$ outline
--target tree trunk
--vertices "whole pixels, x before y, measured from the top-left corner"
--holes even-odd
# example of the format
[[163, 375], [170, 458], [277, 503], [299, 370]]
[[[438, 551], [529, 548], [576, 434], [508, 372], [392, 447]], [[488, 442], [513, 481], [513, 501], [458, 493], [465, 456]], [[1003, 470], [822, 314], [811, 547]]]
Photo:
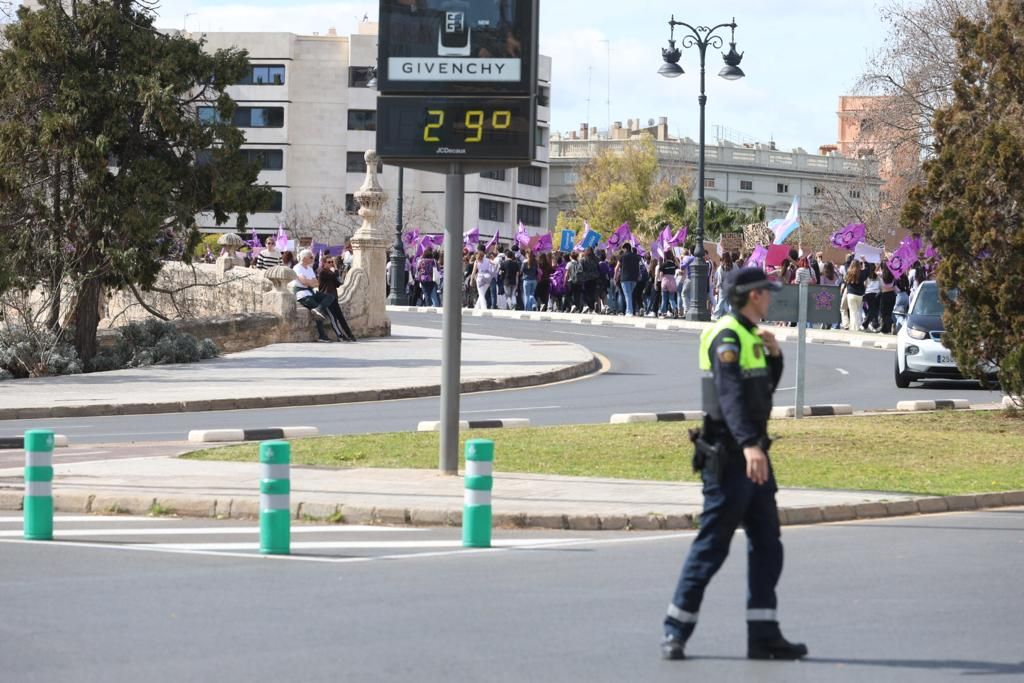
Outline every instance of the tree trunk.
[[99, 306], [102, 289], [102, 281], [97, 277], [91, 277], [82, 282], [78, 295], [75, 307], [75, 346], [80, 359], [86, 366], [97, 353], [97, 330], [100, 319], [99, 312]]
[[59, 329], [60, 323], [61, 301], [62, 291], [61, 282], [58, 280], [51, 280], [50, 287], [50, 295], [52, 298], [49, 304], [49, 310], [46, 324], [47, 328], [56, 333]]

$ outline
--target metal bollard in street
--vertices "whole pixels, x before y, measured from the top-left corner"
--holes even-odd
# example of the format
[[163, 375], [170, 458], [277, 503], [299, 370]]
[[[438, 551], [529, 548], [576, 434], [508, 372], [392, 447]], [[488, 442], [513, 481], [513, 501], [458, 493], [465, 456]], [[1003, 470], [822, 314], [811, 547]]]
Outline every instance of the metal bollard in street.
[[24, 433], [25, 462], [24, 521], [24, 538], [28, 540], [53, 540], [53, 516], [54, 510], [52, 486], [53, 476], [53, 463], [54, 433], [49, 430], [31, 430]]
[[283, 441], [265, 441], [260, 444], [259, 455], [261, 472], [260, 479], [260, 553], [265, 554], [290, 554], [290, 443]]
[[492, 518], [492, 501], [494, 444], [492, 440], [474, 439], [467, 441], [465, 448], [465, 490], [462, 526], [463, 547], [491, 548]]

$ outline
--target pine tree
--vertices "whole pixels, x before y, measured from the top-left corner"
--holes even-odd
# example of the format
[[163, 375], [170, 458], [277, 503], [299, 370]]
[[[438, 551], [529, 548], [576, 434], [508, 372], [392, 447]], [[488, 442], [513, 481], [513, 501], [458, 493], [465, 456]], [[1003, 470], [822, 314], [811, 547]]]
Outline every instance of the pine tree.
[[[19, 9], [18, 20], [4, 28], [6, 46], [0, 53], [0, 201], [0, 292], [10, 288], [72, 288], [74, 340], [79, 357], [87, 363], [95, 354], [100, 298], [104, 287], [146, 289], [154, 284], [164, 258], [189, 258], [199, 238], [195, 217], [200, 211], [211, 210], [221, 225], [237, 211], [239, 228], [245, 227], [246, 215], [267, 201], [267, 191], [254, 185], [259, 170], [238, 154], [245, 135], [229, 123], [235, 107], [224, 87], [240, 79], [248, 62], [246, 52], [234, 49], [205, 54], [200, 42], [155, 31], [152, 12], [130, 0], [91, 2], [43, 0], [40, 10]], [[215, 121], [199, 121], [196, 106], [207, 102], [216, 107]], [[49, 323], [60, 327], [58, 295]]]
[[957, 288], [960, 294], [946, 303], [944, 339], [960, 366], [969, 375], [981, 378], [986, 362], [997, 366], [1003, 390], [1012, 395], [1024, 395], [1024, 4], [1016, 0], [990, 0], [988, 16], [980, 21], [958, 20], [954, 33], [960, 67], [952, 105], [939, 111], [934, 118], [935, 156], [925, 164], [926, 181], [913, 191], [903, 214], [904, 228], [927, 233], [942, 257], [935, 275], [942, 289]]

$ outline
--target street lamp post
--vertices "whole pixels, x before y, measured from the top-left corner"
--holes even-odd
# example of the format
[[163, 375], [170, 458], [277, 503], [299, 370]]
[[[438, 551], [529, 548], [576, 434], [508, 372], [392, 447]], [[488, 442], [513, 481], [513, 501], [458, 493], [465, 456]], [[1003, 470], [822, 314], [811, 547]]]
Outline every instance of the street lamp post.
[[722, 55], [726, 65], [718, 74], [727, 80], [735, 80], [743, 77], [744, 73], [739, 67], [743, 53], [737, 53], [735, 47], [734, 32], [737, 25], [735, 20], [712, 27], [702, 26], [695, 27], [683, 22], [675, 20], [673, 15], [669, 20], [670, 30], [669, 48], [662, 48], [663, 63], [657, 72], [666, 77], [675, 78], [685, 73], [678, 63], [681, 57], [681, 50], [675, 45], [674, 32], [677, 26], [685, 27], [689, 32], [681, 38], [681, 45], [686, 48], [697, 46], [700, 55], [699, 132], [698, 184], [698, 219], [694, 265], [690, 266], [691, 289], [686, 318], [693, 321], [708, 321], [710, 317], [708, 306], [708, 267], [705, 261], [704, 238], [705, 204], [705, 106], [707, 99], [705, 92], [705, 56], [708, 45], [718, 49], [724, 44], [722, 37], [715, 32], [725, 28], [731, 29], [730, 52]]
[[389, 266], [391, 275], [391, 287], [388, 304], [394, 306], [405, 306], [409, 304], [406, 293], [406, 260], [405, 249], [402, 237], [403, 229], [403, 199], [404, 167], [399, 166], [398, 170], [397, 213], [395, 229], [395, 238], [393, 243]]

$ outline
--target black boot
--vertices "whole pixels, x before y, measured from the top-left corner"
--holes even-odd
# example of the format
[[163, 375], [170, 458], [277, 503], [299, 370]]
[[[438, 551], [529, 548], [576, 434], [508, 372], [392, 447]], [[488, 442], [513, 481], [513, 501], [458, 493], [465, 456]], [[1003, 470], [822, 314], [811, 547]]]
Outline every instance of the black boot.
[[681, 660], [685, 659], [684, 647], [686, 643], [681, 639], [671, 636], [666, 636], [660, 645], [662, 659], [669, 660]]
[[778, 660], [799, 660], [808, 654], [808, 647], [802, 643], [791, 643], [780, 635], [778, 637], [769, 639], [748, 639], [748, 658], [763, 660], [773, 659]]

